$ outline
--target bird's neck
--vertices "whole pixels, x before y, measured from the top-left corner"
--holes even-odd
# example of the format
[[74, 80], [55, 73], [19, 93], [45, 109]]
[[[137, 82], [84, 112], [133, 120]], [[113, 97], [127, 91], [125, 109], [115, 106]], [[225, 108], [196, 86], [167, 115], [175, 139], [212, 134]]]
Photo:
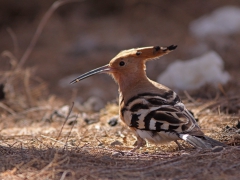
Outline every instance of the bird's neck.
[[153, 92], [153, 94], [156, 90], [156, 88], [153, 83], [156, 83], [152, 81], [146, 76], [146, 72], [144, 71], [142, 72], [131, 74], [128, 75], [130, 76], [120, 76], [118, 80], [119, 87], [119, 91], [120, 95], [121, 96], [126, 100], [130, 99], [132, 97], [142, 93], [149, 92]]

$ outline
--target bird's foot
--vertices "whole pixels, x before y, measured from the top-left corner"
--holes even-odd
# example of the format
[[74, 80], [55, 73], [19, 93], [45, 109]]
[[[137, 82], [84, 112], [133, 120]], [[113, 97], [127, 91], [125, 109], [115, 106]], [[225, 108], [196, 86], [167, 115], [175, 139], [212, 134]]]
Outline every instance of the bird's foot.
[[173, 141], [177, 144], [178, 148], [179, 151], [186, 149], [184, 147], [180, 145], [180, 143], [176, 140], [177, 141]]
[[140, 137], [138, 136], [137, 135], [137, 140], [134, 144], [134, 146], [137, 146], [130, 151], [133, 152], [134, 152], [142, 147], [146, 145], [146, 141]]

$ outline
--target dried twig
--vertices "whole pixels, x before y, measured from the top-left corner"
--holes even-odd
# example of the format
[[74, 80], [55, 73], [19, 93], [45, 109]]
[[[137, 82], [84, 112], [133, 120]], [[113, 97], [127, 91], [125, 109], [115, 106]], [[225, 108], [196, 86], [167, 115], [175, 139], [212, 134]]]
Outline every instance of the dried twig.
[[23, 80], [24, 84], [25, 89], [24, 87], [26, 95], [26, 97], [28, 102], [28, 106], [31, 107], [33, 106], [33, 101], [30, 89], [30, 82], [29, 84], [30, 77], [30, 73], [28, 68], [25, 72], [24, 81]]
[[19, 54], [19, 45], [17, 37], [13, 30], [9, 27], [6, 29], [10, 36], [11, 36], [13, 42], [14, 48], [14, 52], [16, 58]]
[[49, 19], [56, 10], [57, 9], [61, 6], [68, 3], [75, 2], [82, 2], [85, 0], [57, 0], [59, 1], [55, 1], [49, 9], [44, 15], [44, 16], [41, 20], [33, 37], [28, 47], [24, 53], [18, 64], [16, 69], [17, 69], [21, 68], [28, 58], [36, 44], [37, 41], [42, 32], [42, 31], [46, 24]]
[[187, 91], [183, 91], [185, 95], [188, 99], [189, 100], [194, 103], [195, 103], [195, 100], [191, 97]]
[[[74, 104], [74, 102], [73, 102], [71, 107], [69, 111], [67, 116], [66, 117], [64, 122], [59, 133], [58, 137], [55, 139], [58, 140], [60, 138], [63, 128], [67, 121], [72, 111]], [[55, 144], [54, 143], [54, 145], [55, 145]]]
[[70, 130], [66, 139], [66, 143], [65, 144], [64, 149], [67, 149], [68, 143], [67, 145], [68, 140], [73, 128], [78, 117], [78, 114], [75, 118], [75, 121], [74, 119], [73, 124]]
[[0, 107], [5, 110], [12, 115], [15, 115], [16, 113], [17, 112], [13, 112], [15, 111], [11, 109], [11, 108], [4, 104], [0, 102]]
[[30, 112], [33, 112], [47, 110], [51, 110], [51, 106], [47, 105], [45, 106], [33, 107], [19, 113], [17, 114], [26, 114]]
[[[58, 143], [63, 145], [67, 144], [63, 142], [50, 137], [43, 135], [41, 135], [41, 137], [51, 140], [55, 142], [54, 145], [54, 147], [56, 143]], [[68, 145], [68, 146], [73, 147], [75, 146]]]

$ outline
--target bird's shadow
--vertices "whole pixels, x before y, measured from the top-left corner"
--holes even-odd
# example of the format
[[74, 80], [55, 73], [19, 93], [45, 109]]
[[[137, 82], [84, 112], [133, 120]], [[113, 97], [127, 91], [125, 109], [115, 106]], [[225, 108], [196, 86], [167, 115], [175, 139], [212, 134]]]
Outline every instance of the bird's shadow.
[[[71, 179], [74, 179], [83, 177], [90, 178], [90, 177], [107, 179], [124, 177], [127, 178], [137, 178], [140, 174], [144, 177], [166, 177], [171, 178], [177, 173], [180, 177], [184, 177], [184, 173], [189, 172], [188, 168], [192, 169], [193, 173], [197, 170], [193, 167], [204, 162], [201, 160], [205, 158], [204, 165], [214, 161], [228, 165], [233, 163], [229, 157], [231, 151], [235, 158], [236, 157], [240, 158], [240, 150], [231, 150], [232, 148], [227, 148], [220, 152], [199, 151], [195, 149], [191, 149], [172, 153], [163, 153], [163, 152], [152, 154], [136, 152], [132, 153], [128, 151], [120, 151], [112, 149], [86, 146], [77, 148], [68, 149], [48, 148], [44, 149], [40, 148], [28, 148], [0, 146], [0, 174], [6, 176], [18, 175], [20, 174], [24, 177], [29, 177], [33, 179], [42, 178], [58, 179], [63, 177], [67, 177]], [[176, 167], [174, 164], [178, 164], [178, 167], [185, 166], [189, 166], [180, 173], [178, 168], [174, 168], [170, 170], [167, 170], [166, 166]]]

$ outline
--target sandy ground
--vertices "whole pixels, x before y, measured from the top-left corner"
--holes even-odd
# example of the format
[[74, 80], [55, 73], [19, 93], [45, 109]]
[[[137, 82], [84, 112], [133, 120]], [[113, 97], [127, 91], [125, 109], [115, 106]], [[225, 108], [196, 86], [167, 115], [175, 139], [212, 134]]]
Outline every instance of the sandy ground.
[[[232, 1], [213, 0], [204, 2], [199, 0], [193, 1], [174, 0], [161, 2], [157, 1], [134, 1], [108, 2], [100, 3], [89, 1], [64, 5], [54, 13], [48, 21], [41, 34], [35, 47], [22, 68], [16, 69], [18, 63], [27, 47], [42, 17], [50, 5], [50, 1], [39, 1], [23, 4], [1, 1], [0, 38], [0, 50], [5, 55], [9, 55], [6, 50], [12, 53], [15, 57], [0, 56], [0, 82], [4, 87], [4, 92], [0, 91], [0, 179], [173, 179], [239, 179], [240, 138], [239, 134], [240, 100], [239, 92], [240, 84], [240, 73], [239, 52], [240, 33], [234, 34], [217, 39], [209, 38], [203, 40], [211, 50], [215, 50], [224, 60], [225, 68], [233, 78], [228, 84], [214, 88], [207, 86], [194, 91], [180, 92], [180, 95], [187, 107], [193, 111], [201, 127], [206, 134], [230, 146], [226, 148], [203, 151], [197, 150], [181, 141], [185, 150], [179, 150], [175, 144], [159, 145], [149, 144], [136, 152], [131, 153], [135, 139], [135, 135], [117, 120], [118, 108], [116, 104], [117, 86], [111, 78], [106, 75], [92, 77], [74, 86], [68, 84], [71, 79], [82, 73], [105, 64], [121, 50], [136, 47], [155, 45], [166, 45], [177, 44], [179, 49], [155, 62], [147, 63], [147, 72], [150, 78], [156, 80], [157, 76], [172, 62], [177, 59], [185, 60], [198, 56], [204, 53], [198, 47], [200, 41], [189, 33], [189, 23], [202, 15], [211, 13], [214, 9], [226, 5], [233, 5], [240, 6], [239, 1]], [[70, 116], [66, 117], [74, 100], [75, 104]], [[117, 123], [114, 127], [109, 125], [109, 120]], [[90, 98], [95, 99], [93, 104], [86, 100]]]

